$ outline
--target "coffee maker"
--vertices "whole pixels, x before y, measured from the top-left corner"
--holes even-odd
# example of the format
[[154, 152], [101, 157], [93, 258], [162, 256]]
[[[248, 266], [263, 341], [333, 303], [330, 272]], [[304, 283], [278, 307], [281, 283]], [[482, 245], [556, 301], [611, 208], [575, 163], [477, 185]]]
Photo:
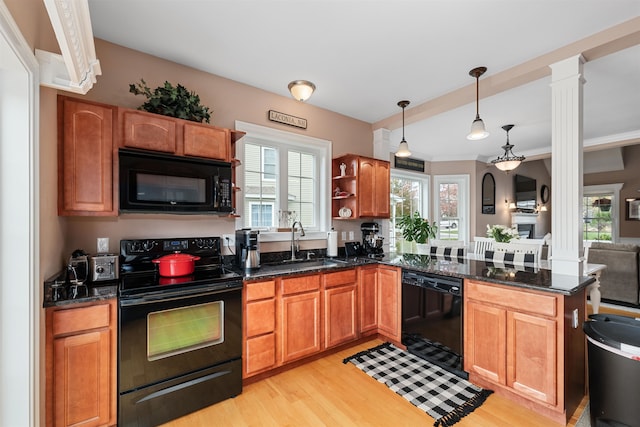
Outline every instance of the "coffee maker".
[[372, 222], [366, 222], [361, 225], [363, 248], [368, 257], [375, 258], [382, 258], [384, 255], [383, 245], [384, 239], [380, 234], [380, 228], [378, 223]]
[[237, 264], [245, 270], [252, 270], [260, 268], [260, 257], [258, 236], [259, 232], [258, 230], [244, 229], [236, 230], [236, 256]]

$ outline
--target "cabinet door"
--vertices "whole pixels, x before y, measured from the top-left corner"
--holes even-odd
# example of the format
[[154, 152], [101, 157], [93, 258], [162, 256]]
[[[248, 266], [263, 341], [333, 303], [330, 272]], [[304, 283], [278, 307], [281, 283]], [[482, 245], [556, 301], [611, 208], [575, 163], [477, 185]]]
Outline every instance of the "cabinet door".
[[377, 161], [375, 169], [375, 187], [374, 216], [378, 218], [390, 218], [390, 166], [389, 162], [381, 161]]
[[384, 335], [399, 342], [401, 340], [400, 319], [401, 313], [400, 300], [401, 286], [399, 269], [391, 267], [378, 266], [378, 298], [377, 302], [378, 316], [378, 330]]
[[121, 107], [120, 114], [123, 130], [121, 145], [125, 147], [144, 149], [175, 154], [180, 154], [177, 138], [178, 119], [168, 117], [134, 110], [122, 109]]
[[115, 109], [109, 106], [78, 101], [71, 98], [59, 97], [58, 102], [60, 136], [58, 146], [59, 185], [58, 215], [118, 215], [113, 184], [113, 129]]
[[117, 345], [116, 336], [117, 308], [115, 299], [90, 305], [74, 306], [66, 306], [62, 308], [50, 308], [46, 310], [46, 411], [47, 425], [62, 426], [78, 425], [83, 426], [115, 425], [117, 396], [116, 379], [117, 361]]
[[556, 371], [557, 357], [557, 342], [556, 321], [554, 320], [517, 312], [508, 312], [507, 317], [507, 385], [517, 391], [529, 397], [555, 406], [557, 402], [557, 375]]
[[194, 156], [221, 160], [226, 161], [230, 161], [230, 135], [229, 130], [210, 126], [188, 123], [184, 123], [184, 154], [188, 156]]
[[373, 159], [365, 158], [361, 158], [359, 162], [358, 189], [358, 215], [361, 217], [375, 217], [377, 212], [376, 201], [376, 161]]
[[377, 308], [378, 292], [378, 279], [377, 266], [359, 267], [358, 285], [359, 297], [359, 311], [360, 333], [375, 332], [378, 324]]
[[357, 323], [356, 283], [349, 285], [326, 289], [324, 294], [325, 298], [324, 302], [325, 334], [325, 346], [328, 348], [357, 339]]
[[466, 371], [476, 373], [496, 383], [506, 384], [506, 310], [473, 301], [465, 301], [464, 344], [464, 367]]
[[291, 295], [282, 297], [280, 312], [280, 324], [282, 329], [280, 349], [281, 351], [281, 362], [284, 363], [294, 360], [319, 352], [321, 349], [321, 344], [320, 291], [313, 291], [304, 293]]
[[55, 367], [54, 406], [54, 426], [92, 426], [105, 425], [109, 423], [111, 395], [115, 390], [111, 388], [110, 377], [110, 367], [107, 359], [111, 353], [110, 342], [110, 330], [105, 330], [54, 339], [53, 363]]

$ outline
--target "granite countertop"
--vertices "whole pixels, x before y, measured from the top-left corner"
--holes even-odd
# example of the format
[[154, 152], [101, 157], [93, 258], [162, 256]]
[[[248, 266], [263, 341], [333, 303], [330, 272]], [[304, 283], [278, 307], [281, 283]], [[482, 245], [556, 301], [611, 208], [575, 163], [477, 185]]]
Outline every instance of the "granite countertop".
[[409, 254], [397, 255], [399, 256], [386, 257], [379, 262], [386, 264], [396, 266], [411, 270], [461, 278], [480, 280], [486, 282], [523, 288], [570, 295], [574, 294], [595, 281], [592, 276], [577, 277], [552, 273], [552, 270], [534, 265], [511, 265], [488, 261], [465, 258], [455, 258], [431, 257], [427, 255]]
[[[381, 259], [363, 257], [351, 258], [325, 258], [287, 262], [282, 261], [264, 264], [258, 269], [251, 271], [233, 270], [242, 276], [243, 280], [262, 280], [293, 275], [341, 270], [363, 265], [379, 263], [410, 270], [460, 278], [480, 280], [486, 282], [568, 295], [572, 295], [595, 281], [592, 276], [575, 277], [566, 275], [554, 274], [552, 270], [534, 265], [508, 265], [466, 258], [450, 258], [413, 254], [405, 254], [394, 256], [388, 255]], [[65, 286], [65, 298], [55, 298], [54, 287], [65, 280], [65, 272], [63, 271], [44, 282], [44, 307], [58, 306], [103, 300], [117, 297], [118, 281], [90, 283], [87, 286], [87, 295], [67, 300], [69, 286]]]

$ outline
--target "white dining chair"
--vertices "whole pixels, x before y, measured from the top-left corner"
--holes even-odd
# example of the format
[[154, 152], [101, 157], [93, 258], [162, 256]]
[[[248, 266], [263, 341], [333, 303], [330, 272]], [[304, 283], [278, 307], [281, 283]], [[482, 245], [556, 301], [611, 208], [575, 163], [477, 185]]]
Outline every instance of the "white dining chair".
[[[517, 240], [517, 243], [511, 242], [495, 242], [493, 245], [493, 250], [496, 252], [507, 252], [517, 254], [533, 254], [536, 263], [539, 264], [541, 260], [541, 248], [544, 241], [541, 239], [534, 239], [537, 240], [541, 240], [541, 243], [537, 244], [524, 243], [523, 244], [521, 240]], [[531, 239], [522, 239], [525, 240], [533, 240]]]
[[493, 245], [496, 241], [492, 238], [475, 236], [474, 238], [473, 253], [475, 254], [484, 256], [485, 252], [493, 249]]

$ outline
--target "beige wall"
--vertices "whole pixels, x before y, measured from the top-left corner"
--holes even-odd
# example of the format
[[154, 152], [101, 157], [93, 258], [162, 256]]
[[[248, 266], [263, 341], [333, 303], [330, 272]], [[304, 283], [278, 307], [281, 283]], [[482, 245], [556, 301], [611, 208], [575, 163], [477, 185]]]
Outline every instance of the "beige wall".
[[640, 145], [625, 146], [623, 148], [624, 170], [607, 172], [595, 173], [584, 175], [584, 186], [617, 183], [623, 183], [620, 195], [621, 204], [619, 221], [621, 238], [640, 238], [640, 221], [633, 221], [625, 220], [625, 198], [640, 198], [640, 161]]
[[[476, 236], [486, 236], [486, 226], [498, 224], [507, 225], [511, 225], [511, 212], [504, 200], [514, 201], [513, 174], [521, 174], [536, 179], [538, 204], [540, 201], [539, 196], [541, 186], [546, 184], [551, 189], [551, 178], [543, 160], [535, 160], [529, 162], [525, 161], [514, 171], [508, 174], [499, 170], [494, 166], [479, 162], [476, 177], [477, 186], [475, 188], [476, 199], [478, 203], [474, 204], [476, 217]], [[496, 182], [496, 214], [482, 214], [480, 203], [482, 190], [481, 185], [483, 176], [487, 172], [492, 173]], [[551, 208], [550, 203], [547, 203], [548, 211], [539, 213], [535, 226], [535, 231], [536, 237], [543, 237], [546, 233], [551, 232]]]

